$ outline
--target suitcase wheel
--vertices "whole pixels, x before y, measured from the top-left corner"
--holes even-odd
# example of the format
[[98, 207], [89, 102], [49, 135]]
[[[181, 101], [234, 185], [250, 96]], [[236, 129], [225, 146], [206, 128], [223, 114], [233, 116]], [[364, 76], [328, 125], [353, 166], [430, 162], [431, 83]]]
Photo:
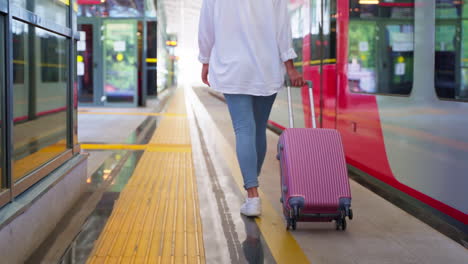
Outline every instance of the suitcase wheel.
[[287, 225], [286, 229], [289, 230], [289, 229], [296, 230], [297, 226], [297, 219], [293, 218], [289, 218], [287, 221]]
[[300, 214], [301, 209], [299, 206], [295, 205], [290, 211], [290, 215], [287, 220], [287, 229], [288, 231], [291, 227], [292, 230], [296, 230], [297, 224], [297, 220], [299, 219], [301, 212]]
[[[336, 222], [336, 230], [344, 230], [342, 231], [346, 230], [347, 226], [346, 217], [346, 212], [345, 214], [342, 210], [341, 216], [337, 219], [335, 220]], [[352, 216], [352, 213], [351, 214]]]

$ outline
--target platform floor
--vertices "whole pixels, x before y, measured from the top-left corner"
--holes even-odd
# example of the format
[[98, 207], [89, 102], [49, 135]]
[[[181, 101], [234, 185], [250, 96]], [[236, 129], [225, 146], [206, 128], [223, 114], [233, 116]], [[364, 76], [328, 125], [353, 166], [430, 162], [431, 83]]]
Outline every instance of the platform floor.
[[207, 88], [178, 88], [162, 112], [151, 108], [135, 110], [129, 109], [82, 109], [81, 122], [89, 122], [80, 129], [89, 129], [82, 134], [83, 149], [91, 153], [90, 160], [95, 163], [89, 171], [89, 193], [69, 215], [41, 251], [47, 252], [47, 245], [54, 248], [46, 257], [31, 259], [30, 264], [52, 259], [53, 252], [59, 252], [60, 241], [67, 241], [66, 237], [73, 236], [60, 263], [354, 263], [468, 263], [468, 250], [355, 182], [351, 181], [355, 219], [349, 221], [347, 232], [336, 231], [333, 223], [299, 223], [297, 232], [286, 231], [279, 200], [279, 173], [274, 149], [279, 136], [268, 131], [269, 150], [260, 179], [264, 211], [262, 217], [254, 219], [241, 216], [238, 211], [244, 199], [242, 179], [235, 155], [235, 139], [226, 104], [209, 94]]
[[[352, 221], [348, 221], [348, 229], [345, 233], [335, 231], [333, 223], [299, 223], [297, 231], [292, 232], [294, 238], [308, 258], [311, 263], [458, 263], [468, 263], [468, 250], [379, 196], [351, 180], [351, 185], [353, 197], [353, 210], [356, 216]], [[234, 177], [241, 178], [234, 156], [235, 138], [227, 108], [224, 102], [210, 95], [208, 88], [194, 88], [193, 97], [189, 99], [196, 107], [196, 111], [200, 119], [211, 119], [205, 123], [211, 133], [209, 137], [216, 140], [218, 155], [225, 157], [225, 163], [218, 164], [227, 164]], [[260, 177], [263, 202], [268, 203], [273, 207], [277, 215], [282, 215], [279, 191], [279, 173], [275, 147], [279, 137], [275, 133], [268, 131], [267, 138], [269, 147], [263, 170]], [[220, 141], [225, 141], [224, 146], [219, 149]], [[261, 229], [262, 233], [266, 231]]]

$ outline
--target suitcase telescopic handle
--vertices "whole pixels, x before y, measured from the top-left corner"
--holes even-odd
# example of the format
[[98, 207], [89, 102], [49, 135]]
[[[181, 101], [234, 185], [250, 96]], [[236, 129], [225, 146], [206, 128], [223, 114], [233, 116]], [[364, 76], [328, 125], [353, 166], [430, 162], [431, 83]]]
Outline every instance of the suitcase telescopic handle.
[[[316, 128], [316, 121], [314, 103], [313, 86], [313, 82], [308, 80], [306, 82], [308, 86], [309, 101], [309, 105], [311, 113], [311, 119], [313, 128]], [[289, 126], [290, 128], [294, 128], [294, 116], [292, 104], [291, 91], [291, 84], [289, 80], [287, 80], [286, 83], [287, 88], [288, 108], [289, 122]]]

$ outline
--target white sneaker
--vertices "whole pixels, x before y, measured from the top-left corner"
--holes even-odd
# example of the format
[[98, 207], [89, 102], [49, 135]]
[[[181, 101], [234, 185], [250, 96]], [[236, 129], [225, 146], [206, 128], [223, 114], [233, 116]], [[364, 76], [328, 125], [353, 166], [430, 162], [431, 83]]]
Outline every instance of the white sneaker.
[[244, 215], [250, 217], [260, 216], [261, 214], [261, 201], [259, 197], [255, 197], [253, 198], [246, 198], [246, 202], [241, 206], [240, 212]]

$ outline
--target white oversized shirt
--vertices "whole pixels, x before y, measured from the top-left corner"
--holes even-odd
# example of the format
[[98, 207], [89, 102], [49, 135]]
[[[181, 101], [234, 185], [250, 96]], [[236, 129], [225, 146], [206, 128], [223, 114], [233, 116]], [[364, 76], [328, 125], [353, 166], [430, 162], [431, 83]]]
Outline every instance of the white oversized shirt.
[[287, 5], [287, 0], [203, 0], [199, 26], [199, 61], [204, 64], [209, 63], [209, 82], [214, 89], [220, 92], [230, 94], [244, 94], [260, 96], [267, 96], [277, 93], [283, 86], [285, 70], [284, 62], [297, 57], [293, 48], [291, 30]]

